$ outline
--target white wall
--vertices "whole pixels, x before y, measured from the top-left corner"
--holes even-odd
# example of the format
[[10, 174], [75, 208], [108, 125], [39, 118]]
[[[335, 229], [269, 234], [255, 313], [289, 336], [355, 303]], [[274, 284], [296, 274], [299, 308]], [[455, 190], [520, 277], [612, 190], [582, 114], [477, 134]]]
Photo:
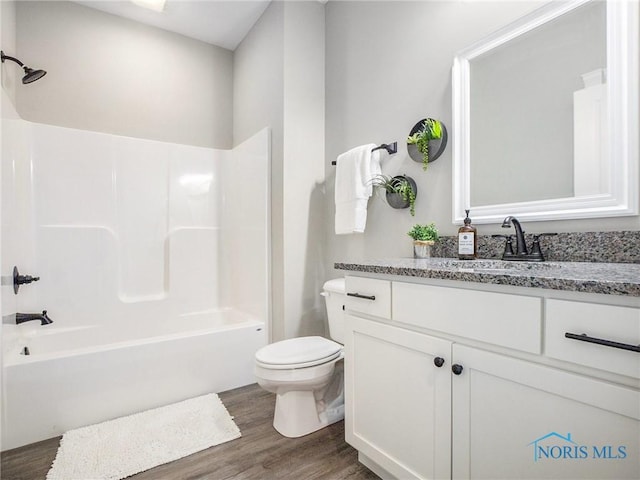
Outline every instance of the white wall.
[[325, 228], [323, 191], [324, 157], [324, 6], [317, 2], [284, 2], [274, 1], [235, 52], [234, 83], [234, 144], [266, 125], [272, 127], [272, 173], [271, 179], [272, 229], [272, 277], [273, 287], [272, 340], [302, 335], [325, 333], [324, 310], [319, 296], [324, 276], [324, 264], [321, 238]]
[[287, 2], [285, 10], [284, 41], [284, 113], [283, 218], [285, 329], [285, 338], [307, 335], [321, 335], [325, 333], [324, 314], [324, 302], [321, 295], [324, 275], [324, 247], [321, 234], [326, 228], [324, 212], [324, 162], [325, 156], [324, 139], [325, 83], [324, 79], [325, 63], [325, 27], [324, 6], [318, 2]]
[[47, 76], [41, 80], [16, 90], [17, 109], [24, 120], [123, 135], [206, 147], [232, 148], [232, 52], [215, 46], [69, 2], [49, 1], [45, 2], [21, 1], [17, 3], [17, 47], [14, 54], [29, 66], [47, 70]]
[[[366, 234], [336, 236], [328, 221], [326, 241], [330, 246], [327, 267], [329, 272], [335, 261], [361, 258], [411, 256], [410, 240], [405, 234], [414, 223], [436, 222], [442, 234], [451, 235], [459, 228], [452, 223], [452, 188], [451, 147], [425, 172], [407, 156], [405, 139], [413, 125], [426, 116], [440, 119], [450, 128], [452, 115], [451, 96], [451, 69], [454, 56], [460, 50], [545, 2], [476, 2], [454, 1], [390, 2], [329, 2], [326, 7], [326, 92], [326, 169], [327, 191], [326, 200], [327, 218], [332, 219], [335, 211], [333, 201], [334, 168], [327, 163], [351, 147], [370, 142], [377, 143], [398, 141], [400, 150], [398, 154], [383, 160], [383, 172], [389, 174], [405, 173], [414, 178], [419, 187], [415, 217], [411, 217], [407, 210], [393, 210], [381, 199], [370, 199]], [[602, 219], [528, 223], [525, 228], [530, 232], [628, 230], [640, 230], [639, 216]], [[479, 234], [503, 233], [498, 225], [483, 226]]]
[[[11, 0], [0, 1], [0, 39], [2, 51], [7, 55], [11, 56], [15, 56], [16, 46], [16, 8], [15, 1]], [[7, 95], [7, 99], [15, 105], [16, 82], [20, 82], [22, 71], [14, 62], [8, 62], [9, 69], [2, 66], [0, 79], [2, 87]]]

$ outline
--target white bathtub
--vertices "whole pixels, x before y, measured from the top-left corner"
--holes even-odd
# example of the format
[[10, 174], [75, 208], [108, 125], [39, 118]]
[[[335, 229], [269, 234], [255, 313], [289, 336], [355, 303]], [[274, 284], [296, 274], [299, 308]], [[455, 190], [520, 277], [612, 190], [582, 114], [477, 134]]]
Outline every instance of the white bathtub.
[[[156, 407], [211, 392], [219, 392], [253, 383], [253, 354], [266, 343], [264, 323], [233, 309], [206, 313], [186, 315], [173, 319], [120, 319], [110, 322], [108, 328], [96, 326], [61, 328], [55, 324], [40, 327], [37, 321], [19, 326], [3, 325], [4, 396], [2, 400], [2, 446], [4, 450], [60, 435], [68, 430]], [[23, 355], [24, 347], [28, 348], [30, 355]]]

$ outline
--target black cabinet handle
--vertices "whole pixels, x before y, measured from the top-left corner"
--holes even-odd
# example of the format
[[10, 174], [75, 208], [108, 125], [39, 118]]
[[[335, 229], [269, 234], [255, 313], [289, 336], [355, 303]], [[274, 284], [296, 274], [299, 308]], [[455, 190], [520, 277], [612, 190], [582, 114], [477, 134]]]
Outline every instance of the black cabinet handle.
[[454, 364], [452, 367], [452, 371], [455, 375], [459, 375], [461, 374], [463, 370], [463, 366], [458, 364]]
[[634, 345], [616, 342], [614, 341], [592, 337], [591, 337], [586, 334], [577, 334], [566, 332], [565, 335], [566, 338], [572, 339], [589, 343], [592, 343], [601, 345], [635, 352], [640, 353], [640, 345]]
[[373, 295], [364, 295], [357, 293], [347, 292], [347, 296], [350, 296], [363, 299], [374, 301], [376, 297]]
[[435, 366], [440, 368], [441, 367], [444, 365], [445, 361], [442, 357], [436, 357], [435, 356], [434, 361]]

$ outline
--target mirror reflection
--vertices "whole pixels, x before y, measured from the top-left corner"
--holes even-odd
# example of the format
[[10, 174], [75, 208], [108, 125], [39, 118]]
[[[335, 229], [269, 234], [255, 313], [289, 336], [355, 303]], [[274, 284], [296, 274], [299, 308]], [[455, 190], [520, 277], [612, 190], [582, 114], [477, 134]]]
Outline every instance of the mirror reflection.
[[603, 157], [601, 139], [606, 139], [606, 8], [605, 2], [593, 2], [584, 5], [496, 47], [470, 61], [471, 189], [471, 205], [487, 205], [570, 197], [607, 191], [601, 171]]
[[542, 220], [635, 215], [638, 210], [638, 45], [638, 3], [612, 0], [572, 0], [565, 2], [551, 2], [461, 51], [453, 61], [453, 128], [454, 186], [453, 221], [460, 224], [465, 209], [472, 208], [476, 224], [501, 221], [506, 213], [528, 220]]

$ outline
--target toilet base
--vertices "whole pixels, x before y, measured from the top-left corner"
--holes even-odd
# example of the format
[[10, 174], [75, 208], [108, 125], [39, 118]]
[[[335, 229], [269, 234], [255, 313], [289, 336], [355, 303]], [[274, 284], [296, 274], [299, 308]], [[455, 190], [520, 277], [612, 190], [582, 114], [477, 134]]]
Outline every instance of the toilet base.
[[337, 363], [330, 382], [325, 387], [315, 390], [293, 390], [285, 392], [277, 393], [273, 425], [276, 430], [285, 437], [294, 438], [306, 435], [344, 419], [344, 383], [343, 362]]
[[[286, 393], [277, 395], [273, 425], [276, 430], [285, 437], [296, 438], [309, 434], [344, 419], [344, 402], [335, 402], [326, 408], [323, 400], [316, 401], [313, 391], [291, 391]], [[293, 416], [292, 412], [299, 412]]]

